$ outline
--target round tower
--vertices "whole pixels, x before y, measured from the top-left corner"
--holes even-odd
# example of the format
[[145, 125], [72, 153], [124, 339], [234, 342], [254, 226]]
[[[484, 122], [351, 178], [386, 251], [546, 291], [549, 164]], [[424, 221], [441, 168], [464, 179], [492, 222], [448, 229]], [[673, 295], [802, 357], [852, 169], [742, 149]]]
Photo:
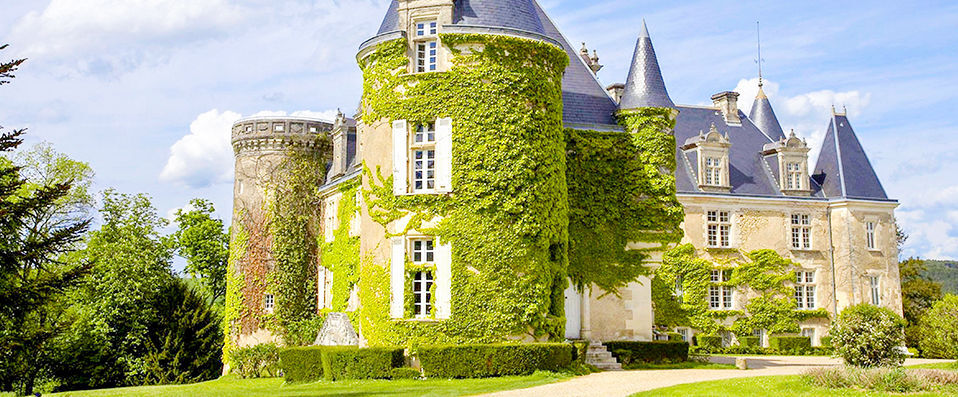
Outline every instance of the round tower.
[[362, 181], [364, 196], [361, 226], [361, 332], [369, 345], [400, 345], [408, 343], [450, 343], [561, 338], [568, 237], [568, 207], [562, 115], [562, 77], [570, 58], [557, 39], [550, 37], [541, 20], [545, 16], [533, 0], [488, 1], [484, 0], [452, 1], [394, 0], [377, 35], [361, 45], [357, 59], [365, 77], [358, 129], [359, 152], [365, 166]]
[[282, 342], [286, 325], [315, 314], [315, 286], [316, 256], [317, 205], [311, 198], [324, 180], [326, 163], [331, 159], [331, 138], [332, 122], [315, 118], [283, 116], [260, 116], [240, 119], [232, 126], [231, 141], [235, 156], [234, 198], [225, 314], [225, 353], [232, 348], [271, 342]]

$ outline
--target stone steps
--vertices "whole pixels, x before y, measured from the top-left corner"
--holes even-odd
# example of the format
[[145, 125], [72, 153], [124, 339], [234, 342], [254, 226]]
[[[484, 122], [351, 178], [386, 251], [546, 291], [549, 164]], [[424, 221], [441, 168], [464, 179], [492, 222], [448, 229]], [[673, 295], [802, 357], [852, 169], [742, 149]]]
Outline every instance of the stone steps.
[[589, 345], [586, 353], [585, 362], [596, 367], [604, 371], [621, 371], [622, 369], [621, 365], [612, 355], [605, 346], [598, 342], [592, 341]]

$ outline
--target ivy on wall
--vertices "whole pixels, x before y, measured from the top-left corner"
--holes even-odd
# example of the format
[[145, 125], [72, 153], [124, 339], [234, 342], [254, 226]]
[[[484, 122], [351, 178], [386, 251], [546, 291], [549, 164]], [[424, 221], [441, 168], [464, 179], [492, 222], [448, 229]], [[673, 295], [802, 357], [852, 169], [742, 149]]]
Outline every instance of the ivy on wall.
[[[455, 56], [450, 70], [439, 73], [407, 74], [407, 40], [400, 39], [380, 44], [375, 51], [360, 63], [365, 77], [361, 119], [368, 125], [402, 119], [413, 125], [445, 117], [453, 118], [453, 195], [392, 196], [392, 177], [383, 177], [381, 170], [363, 166], [364, 201], [372, 219], [384, 226], [408, 214], [413, 214], [406, 228], [433, 235], [452, 244], [452, 319], [442, 321], [390, 320], [388, 263], [377, 263], [367, 255], [360, 265], [361, 330], [371, 345], [434, 343], [493, 342], [524, 334], [535, 338], [561, 337], [564, 324], [562, 294], [566, 284], [568, 223], [565, 148], [562, 126], [561, 78], [569, 57], [560, 49], [550, 44], [519, 38], [468, 34], [440, 34], [440, 40]], [[434, 228], [423, 230], [423, 222], [441, 218]]]
[[[776, 251], [765, 249], [744, 253], [744, 260], [733, 259], [716, 263], [697, 257], [695, 247], [687, 243], [669, 251], [664, 256], [662, 266], [656, 271], [652, 281], [652, 296], [654, 304], [656, 325], [669, 327], [686, 326], [702, 331], [705, 335], [714, 335], [721, 331], [729, 331], [740, 336], [751, 336], [753, 331], [763, 329], [772, 334], [798, 332], [800, 321], [814, 318], [829, 318], [826, 309], [798, 310], [794, 298], [794, 289], [788, 284], [796, 279], [794, 269], [800, 266], [791, 260], [781, 257]], [[709, 287], [714, 285], [731, 287], [739, 293], [748, 293], [749, 298], [743, 310], [710, 310], [709, 305]], [[732, 274], [728, 281], [717, 283], [710, 282], [710, 275], [713, 268]], [[677, 285], [681, 285], [682, 295], [677, 297], [675, 293]]]
[[350, 235], [353, 219], [359, 207], [357, 200], [359, 189], [359, 179], [353, 179], [342, 184], [337, 188], [340, 195], [336, 218], [339, 223], [333, 232], [334, 239], [330, 242], [322, 242], [321, 255], [321, 265], [333, 274], [331, 292], [332, 305], [331, 312], [344, 312], [347, 308], [351, 292], [359, 279], [360, 245], [360, 237]]

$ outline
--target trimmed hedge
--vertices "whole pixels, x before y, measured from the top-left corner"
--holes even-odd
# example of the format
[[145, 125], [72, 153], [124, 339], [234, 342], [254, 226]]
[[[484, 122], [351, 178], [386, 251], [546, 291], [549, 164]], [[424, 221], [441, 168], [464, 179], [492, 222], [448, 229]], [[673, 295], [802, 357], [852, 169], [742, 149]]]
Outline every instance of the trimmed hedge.
[[689, 348], [689, 344], [683, 341], [614, 341], [603, 343], [617, 360], [624, 366], [640, 363], [670, 363], [683, 362], [688, 360]]
[[243, 378], [273, 377], [278, 375], [278, 365], [280, 349], [274, 344], [269, 343], [234, 349], [229, 353], [229, 360], [231, 364], [231, 371]]
[[399, 368], [395, 368], [390, 371], [390, 379], [419, 379], [422, 375], [420, 371], [414, 368], [406, 367]]
[[574, 347], [570, 344], [560, 343], [537, 343], [535, 344], [491, 344], [457, 345], [420, 347], [417, 354], [425, 376], [432, 378], [475, 378], [516, 375], [527, 375], [537, 370], [554, 371], [569, 367], [572, 361]]
[[820, 341], [821, 347], [832, 347], [832, 337], [830, 336], [825, 336], [820, 338]]
[[294, 347], [281, 350], [279, 354], [279, 365], [282, 369], [284, 374], [284, 378], [286, 382], [305, 382], [323, 379], [322, 352], [324, 347], [318, 346], [311, 346], [309, 347]]
[[403, 362], [403, 350], [394, 348], [364, 348], [332, 346], [322, 348], [322, 368], [324, 379], [332, 381], [346, 379], [385, 379], [390, 378], [392, 369], [397, 366], [401, 366]]
[[680, 333], [674, 332], [668, 332], [670, 333], [666, 333], [668, 340], [669, 341], [683, 341], [682, 336]]
[[720, 336], [700, 335], [696, 335], [695, 338], [697, 346], [708, 349], [722, 349], [722, 337]]
[[737, 338], [739, 345], [745, 347], [760, 347], [761, 340], [760, 337], [754, 336], [744, 336]]
[[806, 336], [777, 335], [769, 337], [769, 348], [774, 350], [783, 351], [796, 351], [798, 352], [811, 350], [811, 339]]

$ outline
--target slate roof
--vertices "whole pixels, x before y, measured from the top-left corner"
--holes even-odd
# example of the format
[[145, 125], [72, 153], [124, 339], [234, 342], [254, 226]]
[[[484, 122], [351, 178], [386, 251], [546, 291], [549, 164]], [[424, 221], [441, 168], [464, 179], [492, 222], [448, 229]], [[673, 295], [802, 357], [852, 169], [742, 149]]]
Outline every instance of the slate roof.
[[887, 195], [846, 116], [837, 113], [831, 119], [812, 178], [821, 184], [826, 197], [833, 198], [839, 197], [844, 198], [875, 199], [888, 200]]
[[[543, 25], [540, 21], [540, 17], [533, 0], [457, 0], [454, 5], [453, 24], [460, 25], [468, 25], [490, 27], [501, 27], [522, 30], [540, 34], [544, 34]], [[398, 0], [392, 0], [379, 30], [378, 34], [388, 33], [399, 29], [398, 18]]]
[[772, 140], [778, 140], [785, 137], [784, 132], [773, 110], [769, 100], [762, 89], [760, 84], [758, 93], [754, 101], [748, 118], [763, 132]]
[[644, 107], [674, 107], [674, 104], [668, 95], [657, 59], [647, 27], [643, 19], [642, 32], [637, 40], [629, 73], [623, 94], [619, 105], [620, 109], [632, 109]]

